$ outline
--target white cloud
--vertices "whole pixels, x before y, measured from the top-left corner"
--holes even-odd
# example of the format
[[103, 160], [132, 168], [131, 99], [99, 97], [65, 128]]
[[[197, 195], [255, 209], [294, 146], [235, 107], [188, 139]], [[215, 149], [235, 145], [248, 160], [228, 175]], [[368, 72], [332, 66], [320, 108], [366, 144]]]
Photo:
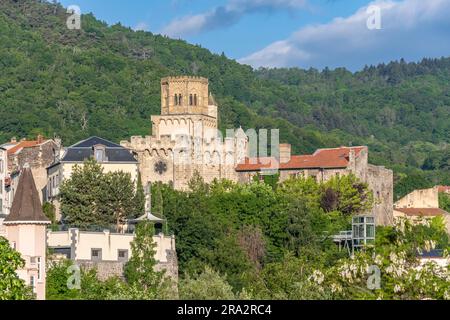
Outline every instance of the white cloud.
[[375, 64], [403, 58], [407, 60], [418, 60], [424, 57], [436, 57], [450, 55], [450, 0], [405, 0], [399, 1], [379, 0], [370, 3], [381, 8], [381, 30], [368, 30], [367, 25], [368, 16], [367, 7], [360, 8], [353, 16], [345, 18], [337, 18], [327, 24], [307, 26], [294, 33], [287, 39], [276, 42], [259, 51], [241, 59], [239, 62], [257, 67], [288, 67], [292, 66], [324, 68], [326, 66], [334, 68], [344, 66], [352, 70], [358, 69], [367, 64]]
[[133, 30], [138, 31], [148, 31], [149, 29], [149, 25], [145, 22], [139, 22], [133, 29]]
[[279, 10], [297, 9], [306, 6], [306, 0], [230, 0], [225, 6], [216, 7], [209, 11], [196, 15], [185, 16], [174, 20], [164, 27], [161, 33], [172, 37], [179, 37], [191, 35], [223, 27], [231, 26], [236, 23], [246, 14], [260, 12], [271, 12]]

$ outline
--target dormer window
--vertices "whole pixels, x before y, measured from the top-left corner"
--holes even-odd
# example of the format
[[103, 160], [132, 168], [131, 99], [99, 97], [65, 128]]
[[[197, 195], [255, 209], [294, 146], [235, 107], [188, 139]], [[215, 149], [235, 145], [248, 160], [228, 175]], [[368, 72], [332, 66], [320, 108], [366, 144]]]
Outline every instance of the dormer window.
[[105, 153], [105, 146], [101, 145], [96, 145], [98, 146], [94, 146], [94, 156], [96, 161], [100, 163], [102, 162], [106, 162], [107, 161]]

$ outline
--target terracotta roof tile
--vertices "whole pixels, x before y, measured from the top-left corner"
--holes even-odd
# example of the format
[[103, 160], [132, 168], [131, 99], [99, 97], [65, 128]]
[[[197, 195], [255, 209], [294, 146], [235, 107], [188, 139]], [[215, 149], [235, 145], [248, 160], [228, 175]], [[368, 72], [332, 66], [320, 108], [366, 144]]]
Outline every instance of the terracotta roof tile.
[[17, 143], [14, 147], [11, 148], [7, 151], [8, 155], [14, 154], [20, 150], [24, 148], [27, 148], [36, 146], [40, 144], [38, 141], [30, 141], [24, 140], [26, 141], [21, 141]]
[[443, 193], [450, 193], [450, 186], [438, 186], [438, 192]]
[[[280, 164], [279, 169], [282, 170], [307, 169], [324, 168], [324, 169], [341, 168], [348, 167], [350, 150], [354, 150], [357, 157], [365, 147], [339, 147], [341, 148], [327, 149], [320, 149], [311, 155], [305, 155], [291, 156], [291, 159], [288, 163]], [[236, 167], [236, 171], [258, 171], [271, 168], [271, 164], [275, 169], [278, 162], [274, 157], [270, 158], [265, 158], [251, 159], [247, 158], [244, 163], [240, 164]]]
[[449, 213], [439, 208], [396, 208], [393, 210], [401, 212], [407, 215], [408, 216], [417, 216], [432, 217], [441, 216]]

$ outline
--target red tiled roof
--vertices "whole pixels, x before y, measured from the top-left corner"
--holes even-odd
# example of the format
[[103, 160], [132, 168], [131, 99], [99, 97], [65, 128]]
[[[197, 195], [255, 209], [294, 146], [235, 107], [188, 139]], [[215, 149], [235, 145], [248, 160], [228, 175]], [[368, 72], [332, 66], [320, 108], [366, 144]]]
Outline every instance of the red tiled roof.
[[[354, 150], [357, 157], [365, 147], [340, 147], [342, 148], [328, 149], [320, 149], [311, 155], [305, 155], [291, 156], [291, 159], [288, 163], [280, 164], [279, 169], [282, 170], [307, 169], [324, 168], [324, 169], [343, 168], [348, 167], [350, 150]], [[251, 159], [247, 158], [244, 163], [240, 164], [236, 167], [236, 171], [258, 171], [266, 169], [277, 168], [278, 161], [272, 157], [267, 158]]]
[[450, 193], [450, 186], [438, 186], [438, 192], [445, 193]]
[[14, 147], [11, 148], [7, 151], [8, 155], [14, 154], [18, 151], [24, 148], [26, 148], [33, 147], [40, 144], [39, 141], [30, 141], [24, 140], [26, 141], [21, 141], [17, 143]]
[[449, 213], [439, 208], [396, 208], [393, 210], [401, 212], [407, 215], [408, 216], [421, 216], [432, 217], [441, 216]]

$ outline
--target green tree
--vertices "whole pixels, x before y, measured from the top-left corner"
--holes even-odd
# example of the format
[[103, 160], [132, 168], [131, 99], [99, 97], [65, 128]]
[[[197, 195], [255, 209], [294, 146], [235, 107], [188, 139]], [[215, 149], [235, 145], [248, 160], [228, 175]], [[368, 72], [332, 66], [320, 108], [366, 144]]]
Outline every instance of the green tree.
[[71, 226], [87, 229], [94, 227], [100, 227], [107, 228], [114, 224], [119, 232], [121, 226], [129, 218], [134, 218], [141, 214], [138, 210], [142, 206], [141, 202], [135, 203], [136, 196], [139, 191], [135, 187], [130, 174], [121, 171], [104, 173], [102, 166], [93, 159], [85, 160], [82, 166], [75, 166], [70, 179], [64, 181], [60, 191], [61, 207], [64, 222]]
[[113, 217], [107, 217], [109, 212], [105, 209], [106, 191], [108, 187], [104, 178], [103, 167], [93, 159], [85, 160], [82, 166], [78, 165], [74, 166], [71, 178], [64, 181], [60, 189], [61, 209], [64, 222], [71, 226], [86, 229], [93, 226], [109, 226]]
[[203, 272], [195, 278], [188, 276], [183, 280], [179, 284], [180, 299], [187, 300], [232, 300], [236, 299], [233, 289], [227, 282], [226, 278], [222, 276], [217, 272], [206, 266]]
[[372, 208], [373, 204], [373, 194], [369, 189], [367, 184], [360, 181], [352, 174], [341, 176], [335, 176], [323, 184], [322, 189], [321, 206], [326, 212], [338, 211], [346, 215], [352, 215], [360, 213], [364, 213]]
[[440, 193], [439, 196], [439, 207], [444, 210], [448, 212], [450, 212], [450, 195], [449, 195], [445, 193]]
[[98, 205], [105, 206], [103, 210], [105, 216], [111, 217], [116, 225], [117, 232], [121, 232], [120, 228], [125, 223], [128, 218], [136, 218], [140, 214], [136, 211], [135, 194], [135, 187], [133, 182], [131, 179], [131, 174], [119, 171], [106, 174], [104, 178], [105, 180], [106, 192], [102, 192], [107, 198], [99, 198]]
[[81, 298], [81, 292], [77, 289], [69, 289], [68, 285], [67, 285], [70, 275], [68, 272], [69, 268], [73, 265], [72, 261], [68, 260], [63, 260], [65, 261], [48, 263], [47, 267], [46, 288], [46, 300], [75, 300]]
[[136, 216], [140, 216], [144, 214], [145, 212], [145, 193], [144, 188], [142, 184], [142, 180], [141, 175], [139, 172], [138, 177], [136, 184], [136, 190], [133, 202], [135, 206], [135, 212]]
[[52, 225], [55, 225], [56, 223], [56, 210], [55, 206], [52, 203], [46, 202], [43, 205], [43, 211], [46, 217], [51, 221]]
[[17, 275], [16, 271], [24, 267], [25, 262], [21, 257], [20, 253], [12, 249], [8, 241], [4, 238], [0, 236], [0, 300], [28, 300], [33, 298], [32, 289]]

